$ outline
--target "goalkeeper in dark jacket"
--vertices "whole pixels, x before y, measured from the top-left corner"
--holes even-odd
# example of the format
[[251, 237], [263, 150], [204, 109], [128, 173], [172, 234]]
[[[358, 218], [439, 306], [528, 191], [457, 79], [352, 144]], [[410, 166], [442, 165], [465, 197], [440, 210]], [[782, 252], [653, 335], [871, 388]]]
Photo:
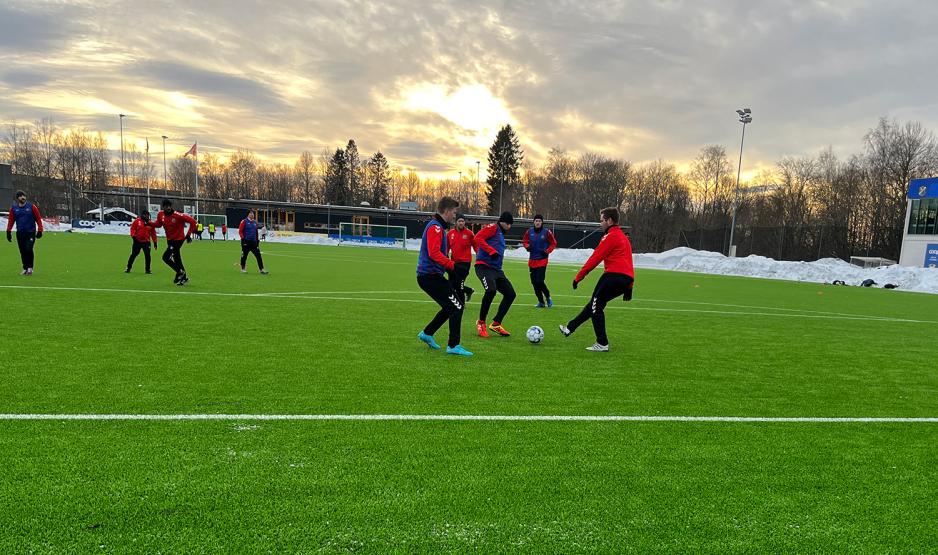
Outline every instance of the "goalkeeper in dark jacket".
[[629, 239], [618, 225], [619, 213], [617, 208], [606, 208], [600, 212], [600, 223], [605, 233], [599, 244], [572, 282], [575, 290], [581, 280], [600, 263], [604, 263], [604, 273], [597, 283], [589, 301], [577, 316], [566, 325], [560, 325], [560, 330], [564, 336], [569, 336], [582, 324], [591, 319], [596, 336], [596, 343], [586, 349], [595, 352], [606, 352], [610, 349], [605, 326], [604, 308], [609, 301], [621, 295], [627, 300], [631, 300], [634, 275], [631, 245]]

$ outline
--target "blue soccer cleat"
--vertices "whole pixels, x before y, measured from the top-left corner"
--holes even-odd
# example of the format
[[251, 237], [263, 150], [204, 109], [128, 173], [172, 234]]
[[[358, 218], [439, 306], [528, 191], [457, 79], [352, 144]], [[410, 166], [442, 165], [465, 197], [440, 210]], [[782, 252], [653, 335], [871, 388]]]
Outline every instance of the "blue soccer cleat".
[[460, 345], [453, 347], [447, 347], [446, 352], [448, 354], [464, 356], [468, 357], [469, 356], [473, 356], [473, 353], [465, 349]]
[[433, 336], [428, 335], [422, 331], [417, 335], [418, 339], [422, 341], [428, 345], [432, 349], [437, 350], [441, 348], [434, 340]]
[[545, 308], [546, 305], [542, 302], [538, 302], [535, 306], [535, 308]]
[[547, 301], [547, 308], [551, 308], [553, 307], [553, 303], [552, 299], [548, 298]]

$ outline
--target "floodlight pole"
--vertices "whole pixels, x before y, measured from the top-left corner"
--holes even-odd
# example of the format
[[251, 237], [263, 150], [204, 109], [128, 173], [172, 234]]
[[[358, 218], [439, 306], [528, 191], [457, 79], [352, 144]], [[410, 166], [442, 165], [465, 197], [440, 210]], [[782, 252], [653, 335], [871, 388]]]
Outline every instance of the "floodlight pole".
[[752, 122], [751, 109], [747, 108], [736, 111], [740, 117], [739, 121], [742, 123], [742, 133], [738, 167], [735, 190], [731, 228], [727, 255], [736, 256], [733, 248], [734, 244], [734, 236], [735, 226], [739, 197], [739, 183], [741, 171], [741, 163], [743, 152], [746, 125]]
[[[119, 114], [120, 130], [120, 141], [121, 163], [121, 187], [123, 193], [125, 184], [125, 173], [124, 150], [123, 127], [123, 119], [125, 116], [125, 114]], [[102, 213], [102, 219], [103, 217], [103, 211]]]
[[165, 135], [162, 135], [163, 147], [163, 156], [164, 178], [164, 191], [168, 189], [167, 182], [168, 184], [167, 177], [166, 152], [166, 139], [169, 138]]

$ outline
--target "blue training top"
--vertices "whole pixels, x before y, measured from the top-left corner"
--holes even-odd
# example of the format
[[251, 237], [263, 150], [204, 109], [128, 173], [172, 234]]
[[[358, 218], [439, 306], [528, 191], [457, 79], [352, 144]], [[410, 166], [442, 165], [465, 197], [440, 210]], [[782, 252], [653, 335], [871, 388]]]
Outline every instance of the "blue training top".
[[10, 219], [14, 220], [16, 224], [16, 228], [18, 232], [35, 232], [37, 228], [35, 216], [33, 212], [33, 204], [27, 201], [22, 207], [17, 204], [13, 204], [10, 211]]

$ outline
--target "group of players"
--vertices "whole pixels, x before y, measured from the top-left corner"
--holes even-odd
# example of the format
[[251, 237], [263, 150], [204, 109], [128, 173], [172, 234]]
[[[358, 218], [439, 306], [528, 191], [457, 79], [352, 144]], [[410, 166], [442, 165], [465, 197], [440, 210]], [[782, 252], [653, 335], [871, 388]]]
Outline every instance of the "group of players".
[[[131, 225], [130, 232], [132, 239], [132, 251], [124, 272], [130, 273], [136, 258], [142, 250], [144, 254], [146, 274], [151, 274], [150, 242], [157, 251], [158, 245], [156, 228], [164, 228], [167, 246], [162, 256], [163, 262], [175, 272], [174, 283], [178, 285], [185, 285], [189, 280], [181, 255], [182, 246], [186, 243], [191, 243], [193, 234], [198, 234], [198, 222], [188, 214], [174, 211], [172, 200], [164, 199], [155, 221], [151, 220], [148, 211], [143, 211]], [[242, 249], [240, 264], [241, 272], [246, 273], [246, 263], [248, 254], [253, 254], [257, 262], [261, 274], [268, 275], [259, 247], [260, 238], [254, 210], [249, 210], [247, 216], [239, 225], [239, 233]]]
[[[506, 245], [505, 236], [514, 223], [511, 212], [502, 213], [497, 222], [486, 226], [475, 234], [467, 227], [465, 216], [456, 214], [460, 202], [445, 196], [439, 201], [436, 213], [423, 230], [416, 272], [418, 285], [442, 308], [417, 337], [433, 349], [441, 349], [432, 336], [444, 323], [449, 322], [449, 335], [446, 352], [454, 355], [473, 356], [461, 344], [461, 323], [464, 310], [474, 291], [466, 284], [475, 250], [475, 272], [484, 290], [476, 327], [479, 337], [488, 338], [490, 332], [505, 337], [512, 335], [504, 326], [504, 320], [517, 294], [502, 268]], [[596, 249], [574, 278], [573, 289], [600, 263], [604, 263], [604, 273], [597, 283], [589, 301], [577, 316], [558, 328], [564, 336], [568, 336], [588, 320], [592, 320], [597, 342], [587, 349], [598, 353], [610, 350], [605, 328], [604, 308], [609, 301], [621, 295], [630, 301], [634, 279], [631, 244], [618, 225], [619, 214], [617, 208], [606, 208], [600, 212], [600, 222], [604, 235]], [[174, 271], [174, 284], [185, 285], [189, 280], [181, 255], [183, 245], [191, 241], [198, 224], [190, 215], [174, 210], [172, 200], [164, 199], [155, 222], [145, 210], [131, 225], [132, 249], [124, 272], [131, 272], [135, 259], [143, 251], [146, 273], [151, 274], [151, 243], [154, 251], [158, 248], [156, 228], [164, 228], [167, 244], [161, 260]], [[24, 191], [17, 191], [7, 224], [7, 240], [11, 242], [14, 222], [23, 269], [22, 275], [33, 275], [35, 261], [34, 244], [43, 234], [42, 218], [37, 206], [27, 200]], [[554, 305], [546, 282], [546, 271], [549, 258], [557, 243], [552, 232], [544, 227], [543, 216], [536, 215], [533, 227], [524, 234], [522, 244], [529, 252], [528, 264], [532, 285], [538, 300], [536, 308], [549, 308]], [[254, 211], [250, 210], [239, 226], [242, 251], [240, 263], [242, 273], [246, 273], [246, 263], [249, 253], [255, 256], [261, 274], [267, 274], [259, 247], [260, 235]], [[497, 294], [503, 295], [493, 320], [487, 325], [488, 313]]]
[[[135, 261], [141, 252], [144, 254], [146, 274], [151, 274], [151, 242], [153, 251], [158, 250], [157, 228], [164, 228], [167, 245], [162, 256], [162, 261], [174, 271], [174, 284], [185, 285], [189, 280], [181, 255], [182, 245], [191, 241], [198, 225], [195, 219], [187, 214], [175, 211], [171, 199], [162, 200], [161, 209], [155, 221], [151, 220], [149, 212], [144, 211], [131, 223], [132, 250], [125, 269], [126, 274], [131, 272]], [[16, 237], [23, 269], [21, 275], [32, 276], [35, 264], [35, 241], [43, 237], [43, 221], [38, 207], [27, 199], [24, 191], [17, 191], [9, 214], [6, 233], [9, 243], [13, 238], [12, 228], [16, 224]], [[254, 254], [261, 274], [267, 274], [259, 248], [260, 234], [254, 211], [250, 210], [239, 226], [242, 254], [240, 262], [241, 272], [246, 273], [246, 262], [249, 254]]]
[[[502, 324], [517, 294], [502, 268], [506, 244], [505, 235], [514, 223], [511, 212], [502, 213], [497, 222], [484, 227], [475, 235], [467, 228], [465, 217], [457, 213], [459, 201], [444, 196], [438, 204], [436, 213], [423, 230], [416, 272], [418, 286], [440, 306], [440, 310], [417, 336], [432, 349], [440, 349], [433, 336], [445, 322], [450, 324], [446, 353], [461, 356], [473, 356], [461, 344], [461, 322], [466, 303], [475, 291], [465, 284], [472, 261], [472, 250], [476, 253], [475, 272], [485, 291], [476, 325], [478, 336], [488, 338], [490, 331], [505, 338], [511, 335]], [[600, 213], [600, 225], [604, 234], [598, 246], [574, 278], [573, 289], [600, 263], [604, 263], [604, 273], [597, 283], [589, 301], [579, 314], [567, 323], [559, 325], [560, 332], [567, 337], [588, 320], [592, 321], [597, 342], [586, 350], [605, 353], [610, 349], [605, 327], [604, 308], [609, 301], [620, 296], [631, 301], [634, 278], [631, 244], [628, 237], [618, 225], [619, 213], [617, 208], [605, 208]], [[543, 226], [543, 216], [535, 215], [533, 227], [525, 232], [521, 243], [529, 253], [528, 265], [532, 284], [538, 300], [537, 308], [549, 308], [554, 305], [545, 281], [549, 256], [557, 244], [553, 234]], [[494, 319], [487, 326], [487, 316], [494, 298], [499, 292], [502, 296]]]

